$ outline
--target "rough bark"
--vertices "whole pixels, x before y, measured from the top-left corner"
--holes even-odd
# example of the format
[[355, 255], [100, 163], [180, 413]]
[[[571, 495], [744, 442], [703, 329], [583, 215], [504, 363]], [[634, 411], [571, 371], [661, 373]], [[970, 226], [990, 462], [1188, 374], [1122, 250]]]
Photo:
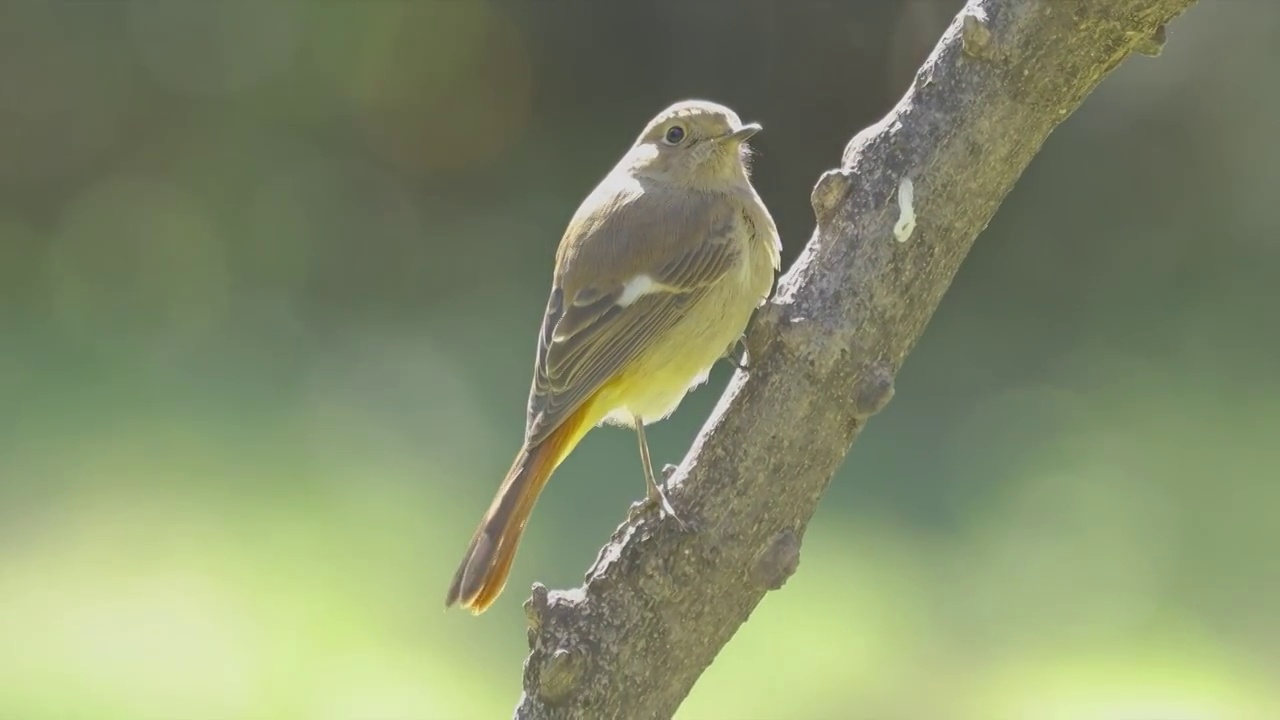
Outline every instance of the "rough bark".
[[670, 482], [669, 496], [693, 531], [650, 513], [620, 526], [587, 573], [583, 587], [550, 592], [537, 584], [527, 605], [530, 647], [516, 719], [671, 718], [698, 678], [769, 590], [779, 589], [796, 569], [806, 527], [831, 478], [867, 419], [886, 404], [894, 393], [894, 377], [924, 329], [967, 252], [1048, 135], [1131, 53], [1158, 54], [1165, 25], [1195, 0], [971, 0], [950, 26], [900, 102], [883, 120], [850, 140], [839, 168], [823, 174], [812, 192], [816, 231], [747, 335], [751, 368], [736, 375]]

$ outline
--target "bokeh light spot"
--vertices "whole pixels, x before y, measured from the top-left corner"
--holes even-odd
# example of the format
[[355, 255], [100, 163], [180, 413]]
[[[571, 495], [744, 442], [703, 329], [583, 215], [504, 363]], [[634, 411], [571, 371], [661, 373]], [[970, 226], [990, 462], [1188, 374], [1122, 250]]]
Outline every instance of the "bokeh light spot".
[[206, 95], [240, 91], [264, 81], [289, 67], [297, 50], [298, 5], [291, 0], [256, 2], [245, 0], [221, 0], [217, 2], [156, 2], [152, 0], [131, 0], [128, 10], [128, 23], [136, 53], [147, 70], [169, 89], [185, 94]]
[[408, 169], [425, 173], [463, 170], [495, 161], [515, 142], [528, 123], [531, 111], [532, 67], [521, 29], [499, 9], [488, 3], [475, 0], [454, 2], [401, 3], [385, 6], [379, 13], [347, 15], [351, 10], [327, 7], [318, 10], [316, 59], [343, 89], [353, 104], [373, 148], [387, 159]]
[[19, 309], [18, 303], [29, 297], [38, 276], [31, 271], [39, 267], [44, 249], [44, 239], [36, 228], [19, 218], [6, 215], [0, 210], [0, 320]]
[[59, 3], [9, 2], [0, 4], [0, 159], [0, 182], [25, 183], [55, 179], [86, 167], [111, 149], [121, 136], [136, 86], [127, 63], [116, 50], [111, 25], [94, 12], [60, 12]]
[[68, 333], [90, 342], [145, 336], [153, 349], [176, 348], [217, 331], [228, 306], [227, 270], [220, 242], [200, 202], [172, 187], [119, 177], [104, 182], [66, 209], [49, 251], [47, 276], [58, 322]]

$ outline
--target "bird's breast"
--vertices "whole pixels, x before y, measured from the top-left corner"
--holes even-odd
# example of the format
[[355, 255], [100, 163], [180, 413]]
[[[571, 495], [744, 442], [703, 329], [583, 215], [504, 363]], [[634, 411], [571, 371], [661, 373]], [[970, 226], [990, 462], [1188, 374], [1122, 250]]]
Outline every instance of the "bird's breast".
[[745, 214], [739, 241], [744, 245], [737, 264], [695, 301], [690, 303], [678, 322], [671, 330], [656, 338], [618, 379], [611, 395], [616, 398], [604, 421], [629, 426], [633, 417], [641, 417], [646, 424], [665, 418], [674, 411], [687, 392], [705, 381], [715, 363], [725, 356], [744, 332], [753, 312], [769, 294], [774, 280], [774, 266], [768, 243], [775, 242], [774, 237], [761, 234]]

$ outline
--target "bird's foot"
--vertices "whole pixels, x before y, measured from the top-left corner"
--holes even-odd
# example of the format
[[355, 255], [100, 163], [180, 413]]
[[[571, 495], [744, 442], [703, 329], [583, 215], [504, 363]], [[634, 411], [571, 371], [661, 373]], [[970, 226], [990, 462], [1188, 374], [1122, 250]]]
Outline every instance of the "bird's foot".
[[[681, 530], [688, 531], [691, 526], [682, 519], [675, 511], [665, 493], [656, 481], [650, 480], [647, 484], [647, 493], [645, 499], [632, 504], [628, 513], [628, 519], [633, 520], [644, 513], [656, 507], [659, 511], [660, 516], [668, 516], [674, 520]], [[678, 467], [668, 463], [662, 469], [663, 481], [668, 480]]]
[[[730, 347], [723, 358], [739, 371], [749, 372], [749, 357], [744, 335], [738, 338]], [[740, 350], [736, 358], [734, 350]]]

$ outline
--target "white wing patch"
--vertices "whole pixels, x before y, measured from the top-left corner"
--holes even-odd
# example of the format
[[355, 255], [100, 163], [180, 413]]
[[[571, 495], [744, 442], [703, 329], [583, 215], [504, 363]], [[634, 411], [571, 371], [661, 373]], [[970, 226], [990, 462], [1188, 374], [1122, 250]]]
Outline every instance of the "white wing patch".
[[658, 292], [664, 291], [664, 287], [647, 274], [640, 274], [632, 278], [625, 284], [621, 293], [616, 302], [617, 306], [625, 308], [629, 306], [642, 296]]

